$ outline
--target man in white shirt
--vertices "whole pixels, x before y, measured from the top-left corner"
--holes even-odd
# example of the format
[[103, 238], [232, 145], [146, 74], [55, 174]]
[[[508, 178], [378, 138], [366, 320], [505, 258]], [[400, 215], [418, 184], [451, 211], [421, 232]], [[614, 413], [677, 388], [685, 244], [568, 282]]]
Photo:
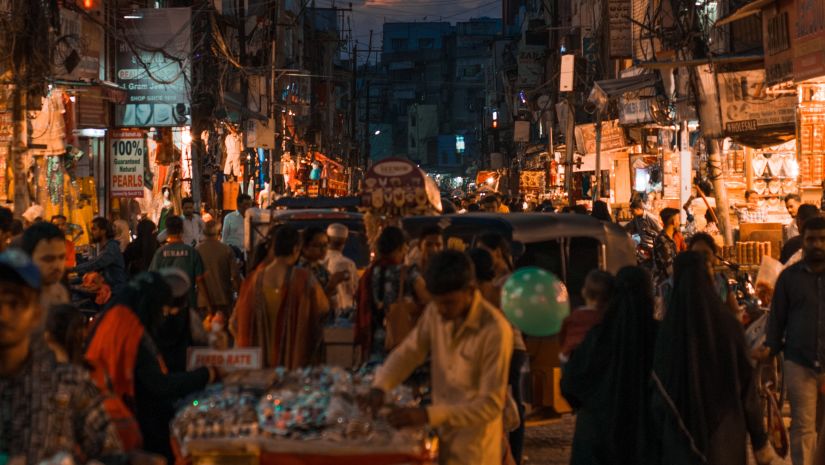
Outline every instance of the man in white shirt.
[[[181, 200], [183, 215], [180, 217], [183, 221], [183, 227], [182, 242], [187, 245], [194, 247], [204, 240], [204, 234], [205, 224], [202, 218], [194, 213], [195, 208], [193, 199], [189, 196]], [[165, 242], [169, 233], [165, 230], [158, 235], [158, 241]]]
[[343, 282], [339, 283], [336, 288], [336, 293], [332, 295], [331, 301], [332, 307], [336, 314], [338, 316], [350, 309], [354, 308], [354, 296], [358, 286], [358, 275], [356, 265], [354, 261], [343, 255], [343, 251], [348, 237], [348, 228], [342, 224], [336, 223], [329, 226], [326, 231], [329, 238], [329, 243], [326, 257], [324, 261], [324, 265], [331, 274], [343, 273], [344, 277]]
[[221, 241], [225, 244], [237, 249], [236, 254], [244, 249], [244, 222], [245, 214], [252, 204], [251, 196], [244, 194], [240, 194], [237, 198], [237, 210], [226, 215], [224, 219], [222, 235]]
[[439, 465], [500, 465], [502, 461], [503, 416], [508, 382], [509, 361], [513, 348], [513, 332], [501, 312], [483, 299], [476, 287], [472, 263], [466, 254], [449, 249], [433, 257], [426, 273], [427, 287], [433, 299], [414, 329], [392, 353], [376, 374], [369, 400], [371, 407], [375, 409], [383, 404], [385, 394], [402, 382], [430, 356], [433, 404], [425, 408], [403, 408], [392, 411], [388, 419], [397, 427], [429, 425], [438, 429], [441, 440]]

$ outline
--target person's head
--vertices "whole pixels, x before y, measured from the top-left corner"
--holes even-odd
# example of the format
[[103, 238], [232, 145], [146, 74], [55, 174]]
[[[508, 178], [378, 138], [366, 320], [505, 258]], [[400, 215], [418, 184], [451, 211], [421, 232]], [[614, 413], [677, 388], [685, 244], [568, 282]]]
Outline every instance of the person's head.
[[819, 209], [815, 206], [810, 204], [804, 204], [799, 206], [796, 215], [794, 219], [796, 222], [798, 229], [801, 231], [803, 225], [810, 219], [816, 217], [820, 215]]
[[760, 199], [760, 195], [756, 191], [752, 190], [747, 190], [745, 193], [745, 200], [747, 205], [749, 209], [757, 209], [759, 204]]
[[419, 235], [419, 247], [422, 259], [426, 262], [431, 257], [435, 254], [442, 251], [445, 245], [443, 236], [443, 232], [441, 228], [435, 225], [424, 228]]
[[803, 225], [802, 230], [804, 258], [809, 263], [818, 267], [825, 266], [825, 217], [819, 215], [807, 220]]
[[315, 263], [323, 260], [326, 256], [329, 243], [329, 239], [324, 229], [316, 226], [312, 226], [305, 229], [303, 232], [302, 257], [310, 263]]
[[582, 296], [585, 301], [586, 305], [600, 311], [604, 311], [613, 294], [614, 278], [610, 273], [599, 270], [593, 270], [588, 273], [585, 279], [584, 285], [582, 289]]
[[329, 247], [331, 250], [342, 251], [346, 244], [350, 230], [344, 225], [339, 223], [335, 223], [328, 226], [326, 232], [329, 239]]
[[796, 218], [798, 210], [802, 202], [801, 197], [797, 194], [788, 194], [784, 200], [786, 208], [789, 214], [792, 218]]
[[210, 220], [205, 223], [203, 232], [205, 237], [209, 239], [215, 239], [219, 237], [220, 231], [220, 226], [218, 222], [214, 220]]
[[510, 246], [505, 237], [499, 233], [489, 232], [481, 235], [478, 239], [476, 246], [487, 250], [493, 258], [495, 268], [498, 274], [506, 274], [513, 270], [511, 251]]
[[678, 230], [680, 225], [680, 213], [678, 209], [668, 207], [663, 209], [660, 213], [661, 220], [665, 229], [669, 229]]
[[116, 234], [112, 223], [107, 219], [103, 217], [97, 217], [92, 220], [92, 223], [90, 229], [90, 236], [93, 242], [98, 244], [105, 243], [109, 240], [114, 238]]
[[59, 228], [64, 234], [64, 235], [68, 234], [68, 224], [66, 216], [62, 215], [53, 215], [51, 218], [51, 223]]
[[195, 206], [193, 198], [189, 197], [186, 197], [181, 200], [181, 206], [184, 217], [191, 218], [195, 210]]
[[454, 321], [466, 316], [472, 306], [476, 290], [476, 284], [474, 267], [472, 262], [466, 254], [452, 250], [447, 250], [437, 254], [431, 258], [425, 273], [425, 280], [427, 289], [432, 296], [432, 300], [443, 320]]
[[380, 258], [400, 263], [404, 258], [407, 246], [405, 233], [399, 228], [394, 226], [387, 226], [382, 231], [377, 242], [377, 251]]
[[498, 196], [493, 194], [489, 194], [482, 198], [480, 207], [482, 211], [492, 213], [497, 213], [501, 205], [501, 201]]
[[42, 310], [39, 303], [41, 284], [40, 274], [37, 268], [23, 251], [11, 249], [0, 254], [0, 357], [13, 356], [15, 363], [23, 363], [28, 356], [28, 346], [32, 333], [40, 324], [42, 316]]
[[65, 235], [58, 227], [50, 223], [40, 222], [33, 225], [23, 233], [22, 250], [28, 254], [41, 273], [42, 283], [46, 285], [51, 285], [59, 282], [63, 277], [65, 271], [66, 251]]
[[484, 283], [493, 281], [496, 276], [492, 255], [487, 250], [480, 248], [472, 248], [466, 252], [474, 264], [475, 272], [475, 276], [478, 283]]
[[630, 207], [631, 212], [634, 217], [640, 217], [644, 216], [645, 211], [644, 209], [644, 205], [641, 200], [637, 199], [631, 202]]
[[59, 362], [81, 365], [84, 359], [83, 347], [86, 335], [86, 319], [80, 310], [73, 305], [67, 304], [53, 305], [48, 311], [45, 323], [45, 337], [49, 346], [55, 354]]
[[274, 256], [278, 259], [285, 260], [290, 264], [297, 262], [301, 249], [301, 235], [299, 231], [293, 227], [287, 225], [283, 225], [275, 232], [273, 241], [274, 245]]
[[153, 338], [164, 337], [170, 338], [180, 337], [185, 329], [184, 317], [188, 318], [186, 311], [191, 283], [185, 272], [176, 268], [165, 268], [155, 272], [145, 272], [137, 275], [128, 283], [123, 292], [115, 296], [116, 302], [124, 305], [131, 309], [137, 315], [145, 329]]
[[718, 251], [718, 247], [713, 237], [706, 233], [699, 232], [693, 235], [688, 243], [688, 250], [691, 251], [700, 253], [705, 257], [709, 272], [712, 273], [717, 260]]
[[237, 200], [237, 208], [239, 213], [243, 216], [248, 208], [252, 207], [252, 199], [250, 195], [244, 194], [239, 194]]
[[168, 235], [173, 236], [182, 236], [184, 228], [183, 223], [183, 219], [178, 216], [171, 216], [166, 219], [166, 228]]
[[141, 240], [145, 238], [150, 238], [154, 239], [154, 235], [156, 227], [152, 221], [148, 219], [143, 219], [138, 222], [136, 230], [137, 234], [137, 239]]
[[604, 201], [598, 200], [593, 203], [592, 216], [600, 220], [609, 222], [612, 221], [612, 216], [611, 216], [608, 204]]

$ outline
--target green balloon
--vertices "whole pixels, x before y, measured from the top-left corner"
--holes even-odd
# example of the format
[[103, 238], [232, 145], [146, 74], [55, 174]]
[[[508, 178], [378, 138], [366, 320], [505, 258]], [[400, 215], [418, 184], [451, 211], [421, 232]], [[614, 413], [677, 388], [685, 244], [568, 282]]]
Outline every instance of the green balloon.
[[560, 331], [563, 319], [570, 313], [569, 297], [566, 287], [555, 275], [537, 267], [526, 267], [518, 270], [510, 276], [503, 288], [502, 297], [502, 309], [510, 322], [524, 333], [531, 336], [548, 336], [556, 334]]

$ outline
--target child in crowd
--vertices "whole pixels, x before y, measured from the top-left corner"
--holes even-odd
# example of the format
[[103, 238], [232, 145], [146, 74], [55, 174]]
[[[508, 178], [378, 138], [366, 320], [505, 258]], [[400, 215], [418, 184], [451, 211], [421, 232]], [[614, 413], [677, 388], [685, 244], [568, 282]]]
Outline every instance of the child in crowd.
[[560, 348], [559, 357], [562, 363], [566, 363], [571, 353], [584, 339], [590, 329], [600, 323], [612, 294], [614, 278], [609, 273], [598, 270], [593, 270], [587, 276], [581, 293], [585, 301], [585, 305], [574, 310], [564, 320], [559, 334]]

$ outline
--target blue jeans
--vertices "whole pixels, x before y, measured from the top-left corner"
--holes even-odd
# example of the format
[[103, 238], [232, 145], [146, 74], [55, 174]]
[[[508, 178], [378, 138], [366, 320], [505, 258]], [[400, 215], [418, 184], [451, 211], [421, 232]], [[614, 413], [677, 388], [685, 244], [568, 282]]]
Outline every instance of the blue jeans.
[[813, 465], [814, 454], [817, 441], [817, 416], [823, 406], [823, 396], [819, 388], [825, 381], [825, 374], [819, 374], [814, 370], [787, 360], [784, 363], [784, 376], [791, 408], [792, 423], [790, 428], [791, 456], [793, 465]]

